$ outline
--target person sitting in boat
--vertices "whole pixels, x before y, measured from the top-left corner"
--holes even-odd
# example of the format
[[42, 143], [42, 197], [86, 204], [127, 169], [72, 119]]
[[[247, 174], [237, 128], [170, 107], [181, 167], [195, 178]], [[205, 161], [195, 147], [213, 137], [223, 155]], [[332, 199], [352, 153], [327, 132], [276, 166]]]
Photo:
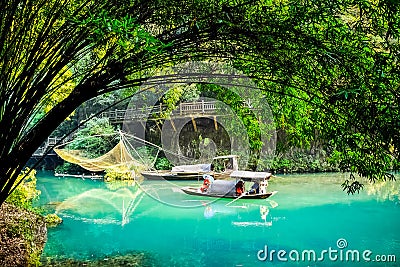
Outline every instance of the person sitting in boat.
[[236, 195], [238, 196], [243, 194], [245, 190], [244, 184], [245, 183], [241, 180], [237, 182], [235, 186], [236, 190]]
[[250, 190], [249, 189], [249, 194], [258, 194], [259, 192], [259, 187], [260, 185], [258, 181], [254, 181], [254, 182]]
[[213, 182], [214, 178], [212, 176], [208, 175], [203, 175], [204, 180], [203, 183], [202, 187], [200, 189], [202, 193], [208, 192], [207, 191], [208, 189], [212, 182]]

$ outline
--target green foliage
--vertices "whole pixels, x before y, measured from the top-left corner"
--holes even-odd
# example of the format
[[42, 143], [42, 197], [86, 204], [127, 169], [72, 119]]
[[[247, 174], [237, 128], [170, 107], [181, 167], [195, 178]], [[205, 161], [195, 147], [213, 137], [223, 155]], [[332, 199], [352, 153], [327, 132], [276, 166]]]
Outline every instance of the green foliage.
[[[237, 120], [231, 120], [231, 124], [225, 126], [234, 133], [238, 133], [242, 126], [238, 121], [239, 119], [245, 127], [249, 141], [250, 149], [254, 152], [260, 150], [263, 144], [261, 140], [261, 131], [266, 132], [268, 131], [268, 126], [259, 121], [255, 115], [251, 110], [246, 104], [245, 101], [249, 99], [243, 99], [238, 95], [232, 91], [228, 90], [223, 87], [211, 84], [204, 84], [206, 85], [201, 85], [200, 89], [204, 96], [217, 99], [218, 100], [229, 106], [230, 109], [234, 112], [234, 116], [237, 116]], [[237, 138], [241, 138], [240, 136], [236, 136]]]
[[[355, 173], [372, 181], [392, 179], [391, 170], [399, 169], [399, 101], [400, 97], [398, 87], [400, 79], [396, 57], [400, 50], [399, 32], [400, 2], [386, 1], [320, 1], [313, 7], [302, 2], [288, 1], [277, 5], [272, 2], [266, 2], [248, 9], [249, 28], [258, 26], [259, 33], [269, 28], [269, 33], [258, 35], [257, 54], [244, 56], [241, 60], [236, 60], [236, 66], [252, 77], [264, 77], [257, 81], [272, 107], [278, 129], [284, 138], [280, 139], [279, 152], [283, 152], [293, 147], [306, 148], [318, 140], [322, 148], [336, 151], [335, 161], [341, 170]], [[347, 192], [354, 193], [361, 188], [358, 183], [349, 182], [342, 185]], [[283, 39], [274, 38], [274, 31], [287, 33]], [[260, 8], [264, 11], [262, 15], [258, 15]]]
[[65, 162], [61, 165], [59, 165], [55, 168], [55, 172], [61, 174], [63, 173], [68, 174], [78, 174], [85, 173], [86, 171], [86, 170], [78, 165], [67, 162]]
[[38, 226], [32, 224], [32, 220], [35, 218], [24, 218], [17, 221], [13, 222], [8, 225], [6, 230], [9, 236], [13, 238], [21, 238], [23, 243], [24, 242], [26, 243], [21, 246], [25, 246], [30, 253], [28, 257], [27, 262], [29, 266], [39, 266], [40, 258], [42, 251], [36, 248], [35, 245], [36, 233], [31, 229]]
[[[33, 229], [37, 230], [37, 228], [41, 221], [41, 219], [36, 217], [41, 215], [38, 215], [39, 210], [33, 207], [33, 201], [40, 195], [40, 191], [36, 189], [36, 171], [34, 170], [25, 169], [18, 177], [15, 183], [16, 188], [5, 202], [28, 211], [17, 210], [16, 212], [22, 213], [26, 213], [24, 218], [24, 216], [16, 221], [9, 220], [6, 230], [11, 237], [20, 237], [25, 242], [24, 247], [25, 245], [29, 254], [27, 261], [30, 266], [40, 266], [40, 257], [42, 250], [36, 247], [38, 240], [38, 233], [34, 232]], [[16, 183], [20, 183], [18, 187]]]
[[261, 166], [265, 166], [269, 167], [272, 172], [277, 173], [294, 173], [317, 172], [322, 172], [339, 171], [339, 169], [336, 162], [331, 159], [324, 150], [320, 149], [319, 148], [318, 153], [310, 153], [310, 151], [302, 149], [292, 149], [283, 153], [279, 153], [271, 160], [266, 159], [266, 162], [261, 161]]
[[105, 171], [104, 180], [108, 182], [121, 180], [122, 181], [127, 180], [131, 180], [135, 178], [132, 175], [132, 171], [123, 166], [119, 166], [121, 167], [114, 167], [111, 169], [106, 169]]
[[153, 165], [155, 162], [157, 155], [157, 153], [158, 149], [152, 146], [143, 145], [145, 146], [141, 146], [135, 149], [136, 151], [134, 155], [132, 156], [137, 157], [139, 157], [140, 162], [144, 163], [147, 166], [153, 166]]
[[34, 170], [25, 169], [18, 177], [17, 181], [14, 183], [20, 183], [13, 192], [7, 199], [7, 202], [16, 206], [29, 210], [33, 210], [32, 204], [35, 199], [40, 195], [40, 191], [36, 189], [36, 171]]
[[155, 164], [155, 168], [158, 170], [170, 170], [173, 166], [169, 161], [167, 158], [163, 157], [157, 157]]
[[108, 118], [94, 118], [87, 122], [84, 127], [77, 132], [75, 137], [73, 141], [67, 145], [68, 149], [78, 150], [82, 150], [86, 157], [93, 158], [98, 157], [105, 154], [115, 146], [119, 140], [117, 140], [115, 134], [116, 130], [109, 122]]
[[45, 224], [42, 216], [34, 212], [12, 205], [6, 204], [1, 207], [1, 215], [0, 226], [2, 230], [0, 245], [0, 255], [1, 253], [0, 263], [4, 266], [39, 266], [40, 256], [42, 252], [47, 238]]
[[44, 216], [44, 219], [46, 223], [47, 228], [48, 227], [54, 227], [62, 223], [62, 219], [56, 214], [48, 214]]
[[199, 98], [200, 94], [197, 88], [196, 84], [189, 84], [191, 85], [182, 84], [175, 85], [164, 94], [161, 100], [164, 107], [165, 107], [162, 113], [156, 115], [162, 118], [168, 118], [173, 110], [174, 110], [178, 107], [179, 103], [184, 102], [195, 101]]
[[83, 29], [87, 29], [90, 31], [89, 40], [95, 43], [100, 43], [104, 44], [96, 50], [100, 58], [101, 58], [105, 55], [107, 50], [112, 46], [117, 47], [114, 58], [118, 60], [126, 54], [132, 51], [138, 52], [142, 50], [152, 53], [157, 54], [164, 49], [170, 47], [173, 43], [163, 43], [148, 32], [132, 15], [128, 14], [123, 17], [116, 16], [108, 11], [106, 10], [101, 10], [88, 16], [88, 17], [81, 20], [73, 20], [73, 22], [77, 24], [77, 26]]
[[[105, 154], [109, 151], [116, 145], [119, 140], [116, 138], [115, 129], [109, 122], [108, 118], [94, 118], [87, 122], [84, 127], [77, 131], [76, 135], [72, 142], [66, 145], [66, 149], [77, 150], [81, 150], [84, 157], [91, 158], [95, 158], [101, 156]], [[68, 162], [64, 162], [63, 164], [56, 167], [55, 171], [59, 173], [78, 174], [88, 172], [80, 166]]]

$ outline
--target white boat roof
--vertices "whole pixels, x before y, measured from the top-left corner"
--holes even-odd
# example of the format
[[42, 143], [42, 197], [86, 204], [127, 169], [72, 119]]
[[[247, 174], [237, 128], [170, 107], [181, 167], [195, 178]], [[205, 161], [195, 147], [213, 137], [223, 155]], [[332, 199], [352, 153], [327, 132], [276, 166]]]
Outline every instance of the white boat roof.
[[224, 156], [218, 156], [213, 158], [213, 159], [217, 159], [230, 158], [237, 158], [240, 156], [236, 155], [226, 155]]
[[252, 179], [250, 180], [257, 179], [259, 180], [264, 179], [268, 179], [272, 174], [268, 172], [261, 172], [243, 171], [233, 171], [230, 175], [231, 178]]
[[211, 169], [211, 164], [196, 164], [194, 165], [180, 165], [172, 167], [172, 172], [209, 172]]

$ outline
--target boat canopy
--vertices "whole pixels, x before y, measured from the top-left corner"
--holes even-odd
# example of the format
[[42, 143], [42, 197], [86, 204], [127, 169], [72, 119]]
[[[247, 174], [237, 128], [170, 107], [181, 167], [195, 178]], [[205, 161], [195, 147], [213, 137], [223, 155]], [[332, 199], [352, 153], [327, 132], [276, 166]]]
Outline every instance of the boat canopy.
[[223, 195], [230, 194], [234, 194], [235, 190], [236, 181], [228, 180], [214, 180], [211, 184], [207, 192], [210, 194], [219, 194]]
[[240, 179], [241, 179], [245, 181], [263, 180], [268, 179], [270, 178], [272, 174], [268, 172], [261, 172], [243, 171], [233, 171], [230, 175], [231, 178]]
[[174, 166], [171, 171], [174, 172], [188, 172], [193, 173], [210, 172], [211, 170], [211, 164], [197, 164], [193, 165], [184, 165]]
[[237, 158], [240, 156], [236, 155], [225, 155], [223, 156], [219, 156], [212, 158], [215, 159], [226, 159], [233, 158]]

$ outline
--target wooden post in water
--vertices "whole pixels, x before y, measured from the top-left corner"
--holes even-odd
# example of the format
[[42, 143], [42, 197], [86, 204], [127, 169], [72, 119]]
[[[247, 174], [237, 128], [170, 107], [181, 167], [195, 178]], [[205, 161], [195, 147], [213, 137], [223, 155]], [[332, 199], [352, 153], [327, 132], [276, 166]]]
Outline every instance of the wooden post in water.
[[191, 118], [194, 129], [194, 131], [197, 132], [197, 126], [195, 120], [195, 119], [192, 115]]

